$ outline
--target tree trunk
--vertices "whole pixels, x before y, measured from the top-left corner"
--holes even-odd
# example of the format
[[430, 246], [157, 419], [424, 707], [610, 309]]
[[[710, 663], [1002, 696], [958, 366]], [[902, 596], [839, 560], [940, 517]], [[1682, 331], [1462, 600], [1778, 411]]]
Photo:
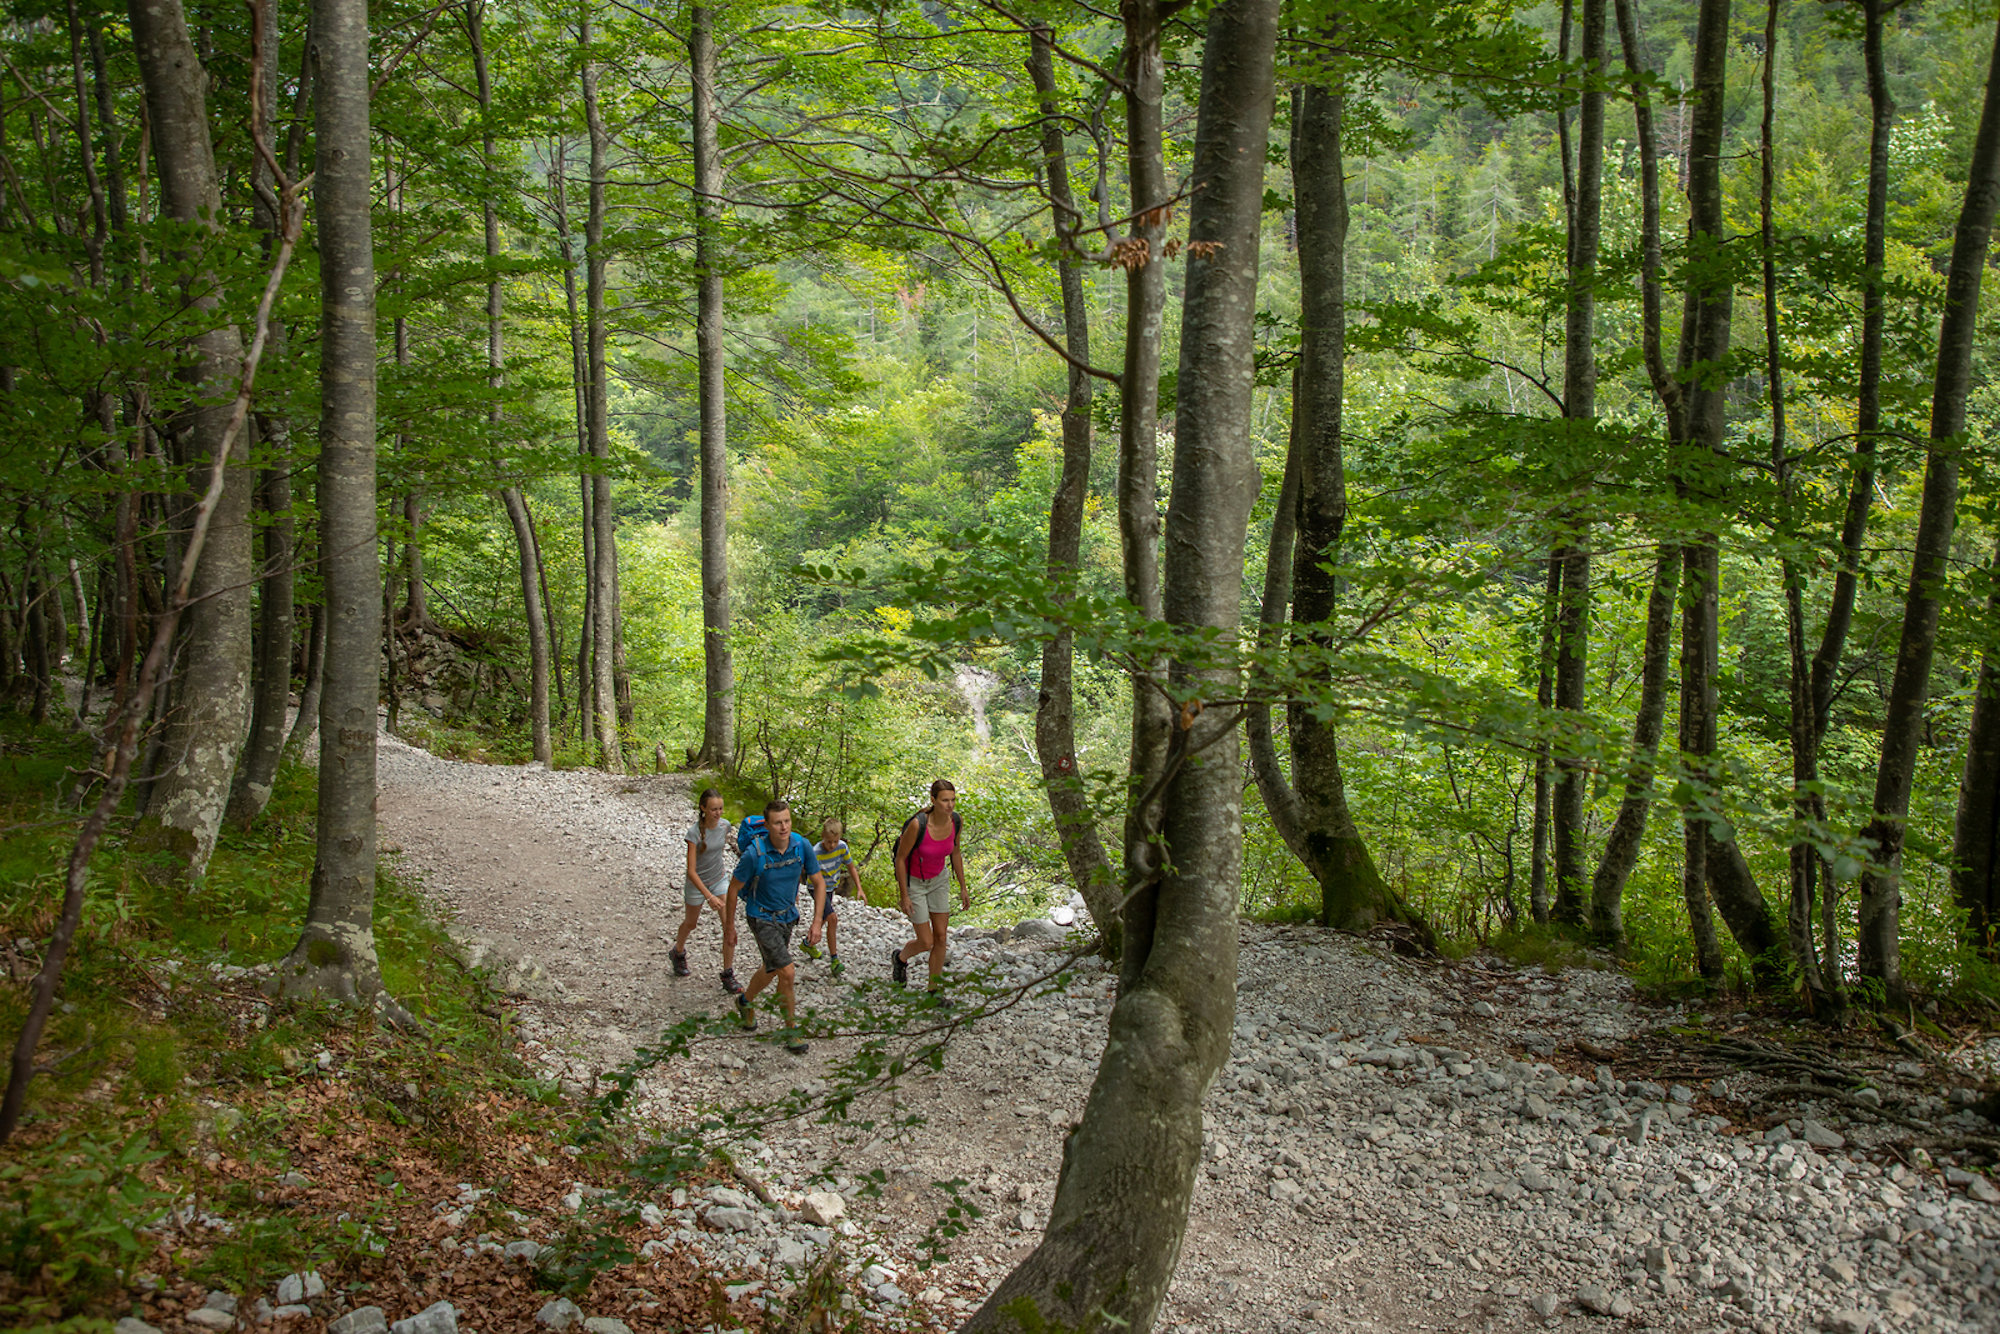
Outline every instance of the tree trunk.
[[1899, 1004], [1904, 997], [1899, 938], [1900, 864], [1915, 768], [1954, 527], [1958, 485], [1958, 452], [1963, 446], [1981, 282], [2000, 194], [2000, 28], [1997, 24], [1982, 111], [1952, 252], [1939, 337], [1927, 461], [1899, 649], [1885, 714], [1872, 818], [1863, 835], [1875, 851], [1860, 883], [1859, 967], [1863, 976], [1878, 984], [1886, 1001]]
[[[1788, 450], [1785, 386], [1776, 270], [1775, 185], [1776, 123], [1776, 53], [1780, 0], [1766, 0], [1759, 206], [1766, 379], [1771, 413], [1771, 455], [1783, 526], [1792, 528], [1793, 479]], [[1779, 562], [1785, 593], [1789, 670], [1788, 731], [1792, 756], [1794, 813], [1803, 823], [1817, 814], [1817, 737], [1814, 720], [1811, 666], [1806, 652], [1803, 596], [1805, 575], [1796, 561], [1787, 556]], [[1786, 944], [1813, 1013], [1832, 1017], [1838, 1005], [1821, 972], [1815, 943], [1813, 905], [1818, 859], [1812, 845], [1797, 836], [1788, 851], [1789, 882], [1786, 909]]]
[[[253, 416], [264, 460], [259, 479], [259, 502], [264, 512], [255, 685], [249, 737], [226, 818], [240, 828], [250, 825], [269, 803], [288, 731], [295, 623], [295, 520], [292, 512], [290, 422], [274, 412]], [[277, 5], [268, 3], [254, 11], [260, 26], [254, 64], [257, 84], [253, 92], [259, 111], [252, 124], [267, 152], [275, 153], [276, 55], [281, 47]], [[253, 182], [267, 186], [255, 192], [252, 211], [269, 255], [280, 248], [284, 221], [277, 212], [275, 185], [268, 181], [264, 155], [258, 154], [252, 171]], [[267, 350], [279, 360], [286, 358], [286, 329], [275, 316], [267, 323]]]
[[376, 336], [369, 108], [368, 14], [365, 0], [318, 0], [313, 17], [316, 152], [314, 189], [321, 268], [320, 549], [326, 641], [321, 700], [315, 866], [302, 936], [277, 971], [273, 986], [282, 994], [325, 995], [402, 1015], [383, 990], [372, 928], [377, 863], [376, 782], [377, 705], [379, 701], [382, 570], [377, 545], [376, 456]]
[[[1956, 903], [1966, 915], [1965, 931], [1966, 945], [1990, 961], [2000, 961], [2000, 653], [1989, 647], [1983, 656], [1970, 722], [1967, 754], [1962, 773], [1953, 844], [1953, 884]], [[1988, 600], [1986, 624], [1989, 635], [2000, 622], [2000, 543], [1996, 546], [1989, 576], [1996, 580]]]
[[[1533, 921], [1542, 925], [1550, 922], [1552, 909], [1549, 887], [1549, 841], [1551, 817], [1551, 743], [1545, 739], [1536, 746], [1530, 860], [1530, 911]], [[1554, 664], [1563, 561], [1553, 556], [1546, 561], [1546, 575], [1537, 646], [1537, 707], [1545, 719], [1553, 703]]]
[[[1063, 464], [1049, 513], [1048, 580], [1059, 597], [1067, 597], [1078, 568], [1092, 448], [1092, 379], [1084, 369], [1090, 358], [1088, 311], [1082, 267], [1074, 239], [1082, 220], [1072, 194], [1055, 81], [1052, 30], [1039, 26], [1030, 33], [1029, 73], [1038, 95], [1043, 122], [1043, 158], [1055, 230], [1062, 247], [1058, 262], [1066, 350], [1071, 358], [1062, 418]], [[1072, 634], [1066, 627], [1044, 646], [1035, 730], [1037, 756], [1069, 873], [1105, 941], [1107, 955], [1116, 959], [1122, 943], [1121, 890], [1105, 853], [1075, 757]]]
[[[499, 265], [501, 253], [496, 193], [500, 186], [493, 118], [492, 79], [483, 40], [484, 0], [471, 0], [466, 9], [468, 36], [481, 115], [482, 162], [488, 178], [481, 194], [485, 255], [488, 268], [487, 293], [487, 362], [493, 395], [488, 420], [497, 440], [503, 417], [504, 358], [503, 289]], [[540, 588], [541, 575], [540, 554], [525, 499], [517, 486], [503, 483], [499, 494], [515, 536], [530, 660], [530, 723], [534, 761], [551, 764], [553, 756], [550, 716], [551, 659], [548, 630]]]
[[[1166, 174], [1163, 136], [1164, 62], [1161, 47], [1164, 0], [1120, 0], [1124, 26], [1128, 176], [1132, 222], [1118, 260], [1126, 272], [1127, 300], [1124, 362], [1120, 382], [1120, 428], [1117, 496], [1125, 595], [1145, 619], [1156, 620], [1162, 615], [1158, 569], [1160, 532], [1157, 495], [1159, 373], [1165, 300], [1164, 245], [1174, 189]], [[1168, 743], [1169, 709], [1157, 678], [1165, 664], [1151, 663], [1135, 674], [1132, 683], [1131, 787], [1134, 795], [1124, 829], [1124, 881], [1128, 887], [1144, 879], [1157, 857], [1157, 810], [1144, 810], [1138, 796], [1155, 788]]]
[[[1595, 450], [1589, 435], [1595, 421], [1595, 281], [1600, 240], [1605, 106], [1606, 26], [1605, 0], [1583, 0], [1580, 53], [1587, 81], [1580, 104], [1575, 198], [1568, 231], [1568, 296], [1565, 327], [1563, 410], [1567, 424], [1566, 442], [1578, 467], [1577, 482], [1586, 484]], [[1556, 554], [1563, 567], [1557, 612], [1554, 708], [1579, 720], [1586, 708], [1591, 597], [1591, 559], [1587, 524]], [[1582, 923], [1586, 917], [1584, 836], [1585, 798], [1590, 779], [1585, 763], [1574, 755], [1558, 755], [1552, 803], [1552, 838], [1556, 887], [1553, 917], [1565, 923]]]
[[[623, 772], [616, 685], [615, 580], [616, 559], [615, 518], [611, 489], [608, 413], [605, 287], [607, 257], [604, 248], [605, 177], [608, 139], [599, 110], [597, 73], [594, 61], [586, 58], [582, 74], [583, 99], [590, 141], [590, 175], [586, 224], [586, 328], [590, 455], [593, 463], [591, 517], [594, 553], [590, 575], [592, 588], [592, 694], [594, 733], [603, 769], [614, 774]], [[593, 40], [587, 10], [580, 26], [580, 45], [587, 49]]]
[[[251, 535], [249, 513], [254, 474], [247, 468], [248, 440], [239, 435], [202, 557], [185, 623], [174, 700], [162, 743], [166, 766], [152, 786], [137, 844], [165, 854], [175, 878], [198, 878], [207, 864], [224, 816], [251, 709]], [[164, 214], [180, 223], [219, 227], [222, 217], [220, 183], [210, 142], [205, 93], [207, 78], [188, 35], [180, 0], [134, 0], [128, 11], [145, 94]], [[176, 425], [179, 464], [201, 477], [226, 431], [231, 411], [223, 386], [234, 386], [243, 355], [238, 330], [226, 325], [194, 339], [194, 376], [208, 405], [185, 410]], [[199, 308], [213, 310], [218, 301], [211, 284], [202, 281], [189, 298]]]
[[312, 607], [306, 650], [306, 667], [299, 708], [286, 747], [287, 752], [298, 758], [317, 736], [324, 675], [326, 636], [326, 616], [323, 604]]
[[244, 828], [257, 818], [270, 799], [287, 735], [295, 628], [294, 583], [294, 533], [289, 474], [289, 427], [280, 417], [260, 415], [257, 419], [272, 461], [261, 473], [262, 504], [267, 516], [262, 535], [264, 573], [261, 580], [256, 686], [250, 733], [227, 817], [231, 823]]
[[[1296, 544], [1288, 553], [1294, 635], [1316, 659], [1327, 656], [1339, 594], [1337, 566], [1347, 513], [1342, 425], [1346, 315], [1344, 265], [1348, 219], [1341, 138], [1343, 98], [1340, 93], [1309, 85], [1300, 94], [1293, 140], [1293, 166], [1301, 288], [1301, 356], [1295, 381], [1291, 451], [1297, 462], [1286, 467], [1294, 489]], [[1348, 930], [1363, 930], [1381, 921], [1403, 922], [1432, 944], [1430, 929], [1384, 882], [1347, 807], [1335, 725], [1307, 701], [1295, 700], [1287, 710], [1295, 801], [1276, 803], [1274, 819], [1297, 815], [1296, 826], [1279, 830], [1320, 884], [1322, 924]], [[1331, 665], [1313, 675], [1322, 689], [1332, 689]], [[1274, 769], [1259, 782], [1272, 787], [1286, 780]]]
[[1657, 553], [1647, 608], [1639, 701], [1633, 725], [1631, 763], [1625, 794], [1611, 828], [1592, 885], [1590, 924], [1594, 938], [1613, 946], [1623, 944], [1622, 893], [1637, 860], [1652, 803], [1658, 747], [1663, 737], [1673, 638], [1674, 611], [1682, 556], [1679, 546], [1663, 543]]
[[[1081, 1120], [1066, 1145], [1048, 1229], [1038, 1246], [967, 1322], [967, 1330], [1152, 1330], [1181, 1250], [1202, 1140], [1201, 1102], [1227, 1054], [1233, 1021], [1242, 840], [1242, 783], [1234, 718], [1219, 707], [1202, 713], [1183, 708], [1163, 806], [1166, 855], [1161, 871], [1137, 887], [1127, 911], [1120, 996], [1110, 1020], [1110, 1041]], [[1174, 471], [1163, 607], [1171, 626], [1233, 635], [1240, 618], [1244, 541], [1257, 478], [1250, 429], [1254, 384], [1253, 339], [1264, 151], [1271, 113], [1277, 0], [1226, 0], [1209, 14], [1194, 158]], [[1189, 698], [1232, 698], [1242, 691], [1236, 671], [1175, 665], [1174, 688]], [[1194, 248], [1220, 246], [1205, 258]]]
[[724, 297], [719, 234], [722, 210], [722, 168], [718, 141], [717, 64], [712, 8], [696, 5], [690, 11], [690, 33], [696, 269], [698, 280], [696, 332], [700, 427], [702, 605], [704, 626], [705, 698], [703, 736], [693, 763], [710, 768], [728, 767], [734, 755], [735, 678], [729, 638], [731, 617], [727, 541], [728, 473], [723, 329]]
[[[1701, 782], [1709, 777], [1704, 762], [1714, 747], [1715, 723], [1709, 687], [1709, 628], [1715, 617], [1714, 544], [1700, 539], [1683, 548], [1680, 731], [1680, 746], [1689, 777]], [[1710, 907], [1708, 857], [1715, 844], [1709, 836], [1707, 817], [1694, 805], [1684, 813], [1683, 890], [1699, 973], [1713, 985], [1723, 977], [1723, 961]]]

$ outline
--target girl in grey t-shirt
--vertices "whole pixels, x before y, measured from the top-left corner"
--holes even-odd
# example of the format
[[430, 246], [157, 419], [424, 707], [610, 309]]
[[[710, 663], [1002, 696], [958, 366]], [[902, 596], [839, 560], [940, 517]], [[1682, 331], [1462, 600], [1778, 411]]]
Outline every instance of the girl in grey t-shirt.
[[[704, 904], [723, 916], [728, 878], [726, 851], [733, 840], [734, 828], [722, 818], [723, 797], [712, 787], [700, 794], [698, 819], [686, 832], [686, 876], [683, 895], [684, 915], [670, 958], [675, 976], [689, 976], [686, 945], [699, 921]], [[722, 984], [726, 991], [740, 991], [733, 976], [734, 924], [723, 919]]]

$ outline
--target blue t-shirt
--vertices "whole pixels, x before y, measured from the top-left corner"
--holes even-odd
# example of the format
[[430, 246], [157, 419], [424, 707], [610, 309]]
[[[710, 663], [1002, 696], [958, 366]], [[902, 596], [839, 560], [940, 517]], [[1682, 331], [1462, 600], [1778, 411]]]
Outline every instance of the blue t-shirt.
[[820, 872], [820, 862], [810, 841], [793, 832], [784, 853], [773, 850], [768, 835], [758, 839], [742, 852], [731, 878], [744, 885], [740, 894], [748, 918], [788, 924], [799, 920], [798, 899], [801, 883], [808, 877]]

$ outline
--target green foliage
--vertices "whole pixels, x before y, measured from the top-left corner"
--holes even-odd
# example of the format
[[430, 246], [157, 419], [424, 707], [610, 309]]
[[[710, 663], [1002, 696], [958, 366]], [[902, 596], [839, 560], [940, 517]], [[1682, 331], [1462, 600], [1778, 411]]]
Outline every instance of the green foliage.
[[152, 1184], [142, 1169], [163, 1156], [147, 1133], [138, 1132], [123, 1140], [103, 1139], [88, 1131], [68, 1131], [42, 1144], [15, 1151], [12, 1161], [0, 1167], [0, 1260], [13, 1275], [39, 1279], [44, 1297], [31, 1299], [19, 1315], [47, 1317], [75, 1312], [126, 1280], [135, 1262], [148, 1248], [139, 1235], [164, 1215], [173, 1196]]

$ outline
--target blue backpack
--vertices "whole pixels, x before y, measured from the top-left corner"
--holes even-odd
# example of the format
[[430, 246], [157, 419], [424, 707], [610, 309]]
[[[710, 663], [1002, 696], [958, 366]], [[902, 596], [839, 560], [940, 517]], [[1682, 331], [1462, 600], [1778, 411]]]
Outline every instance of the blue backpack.
[[737, 839], [739, 855], [746, 854], [754, 842], [764, 837], [766, 829], [766, 817], [761, 814], [746, 814], [737, 826]]

